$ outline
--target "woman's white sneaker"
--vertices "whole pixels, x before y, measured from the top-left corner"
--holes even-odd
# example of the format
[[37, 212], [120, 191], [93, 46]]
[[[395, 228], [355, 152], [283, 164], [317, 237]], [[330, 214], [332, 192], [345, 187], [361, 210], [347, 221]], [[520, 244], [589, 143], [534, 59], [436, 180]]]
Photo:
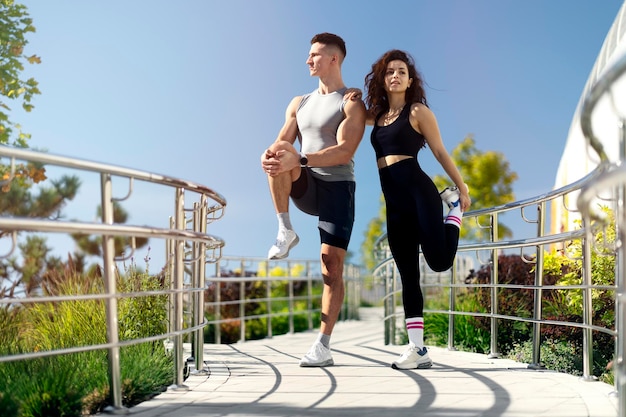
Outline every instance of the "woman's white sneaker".
[[442, 201], [445, 202], [449, 209], [458, 206], [460, 201], [460, 192], [457, 186], [448, 187], [443, 190], [440, 194]]
[[426, 347], [419, 349], [411, 343], [402, 354], [398, 360], [392, 363], [392, 369], [424, 369], [432, 367], [432, 361], [429, 357]]

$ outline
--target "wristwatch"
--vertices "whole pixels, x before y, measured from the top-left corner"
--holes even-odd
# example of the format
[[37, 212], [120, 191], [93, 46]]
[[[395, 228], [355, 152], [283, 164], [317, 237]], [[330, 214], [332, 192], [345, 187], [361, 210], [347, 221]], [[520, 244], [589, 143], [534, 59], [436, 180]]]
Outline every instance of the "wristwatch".
[[300, 152], [300, 165], [303, 166], [307, 166], [308, 162], [308, 159], [306, 155], [302, 152]]

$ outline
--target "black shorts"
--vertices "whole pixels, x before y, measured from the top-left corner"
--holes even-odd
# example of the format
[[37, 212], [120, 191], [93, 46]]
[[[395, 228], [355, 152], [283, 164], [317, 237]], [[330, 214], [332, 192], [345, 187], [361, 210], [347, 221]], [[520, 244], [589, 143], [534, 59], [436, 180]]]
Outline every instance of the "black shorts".
[[318, 217], [318, 225], [321, 243], [347, 250], [353, 228], [355, 213], [355, 191], [356, 185], [354, 181], [325, 181], [315, 178], [311, 173], [309, 168], [303, 168], [300, 177], [292, 185], [291, 198], [297, 208], [306, 213]]

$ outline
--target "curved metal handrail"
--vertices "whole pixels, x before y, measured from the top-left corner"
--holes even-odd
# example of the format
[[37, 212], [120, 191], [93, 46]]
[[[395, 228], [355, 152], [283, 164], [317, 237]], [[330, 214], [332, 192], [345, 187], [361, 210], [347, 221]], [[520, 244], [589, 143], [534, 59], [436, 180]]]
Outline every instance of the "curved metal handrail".
[[10, 147], [5, 145], [0, 145], [0, 157], [4, 156], [21, 160], [37, 162], [70, 168], [100, 173], [104, 172], [117, 176], [131, 178], [153, 183], [175, 187], [179, 187], [206, 195], [223, 206], [226, 206], [226, 200], [222, 195], [210, 188], [195, 182], [159, 174], [108, 164], [82, 159]]
[[150, 238], [164, 238], [176, 240], [185, 240], [207, 244], [209, 249], [218, 248], [224, 246], [224, 240], [212, 235], [186, 230], [156, 228], [144, 226], [132, 226], [120, 224], [111, 224], [80, 222], [42, 220], [26, 218], [6, 217], [0, 217], [0, 230], [32, 231], [41, 232], [81, 233], [103, 235], [108, 235]]
[[615, 62], [598, 80], [586, 97], [583, 103], [580, 119], [581, 128], [585, 137], [588, 141], [590, 145], [595, 150], [602, 161], [607, 161], [608, 158], [601, 143], [594, 133], [592, 122], [593, 111], [600, 100], [610, 89], [614, 84], [626, 71], [626, 54], [625, 54]]
[[[211, 188], [195, 182], [159, 174], [81, 159], [0, 145], [0, 158], [10, 158], [10, 171], [8, 179], [4, 180], [0, 184], [10, 183], [15, 177], [16, 161], [33, 162], [100, 174], [100, 193], [102, 208], [102, 222], [66, 221], [6, 216], [0, 217], [0, 231], [9, 231], [14, 241], [17, 231], [28, 231], [72, 234], [76, 233], [99, 235], [102, 239], [102, 272], [104, 284], [104, 293], [100, 298], [105, 302], [107, 336], [107, 343], [88, 347], [84, 349], [108, 349], [110, 389], [114, 409], [122, 409], [121, 377], [119, 358], [120, 346], [145, 341], [172, 338], [175, 378], [173, 387], [184, 388], [183, 335], [194, 334], [195, 345], [202, 345], [202, 329], [207, 323], [202, 318], [205, 270], [206, 264], [214, 262], [221, 257], [221, 249], [225, 243], [223, 239], [206, 233], [207, 223], [220, 219], [223, 215], [226, 199]], [[116, 264], [114, 239], [118, 236], [152, 238], [159, 238], [166, 242], [166, 262], [165, 275], [170, 281], [170, 296], [169, 328], [166, 334], [134, 341], [119, 341], [119, 333], [117, 300], [125, 295], [118, 293], [116, 282]], [[135, 179], [175, 189], [174, 211], [169, 219], [170, 229], [147, 226], [136, 226], [113, 223], [114, 201], [127, 200], [132, 194]], [[129, 178], [128, 190], [124, 197], [116, 199], [113, 195], [112, 177]], [[194, 324], [185, 327], [183, 322], [185, 295], [194, 313]], [[185, 208], [185, 192], [196, 193], [199, 200], [192, 209]], [[2, 356], [0, 361], [16, 360], [21, 357]], [[39, 354], [44, 355], [61, 354], [63, 349]], [[184, 283], [186, 273], [193, 283], [190, 287]], [[186, 251], [185, 246], [192, 246], [193, 252]], [[41, 303], [51, 297], [42, 296]], [[201, 353], [198, 357], [199, 363], [203, 363]], [[191, 212], [192, 221], [185, 216]], [[35, 357], [25, 353], [24, 357]], [[11, 251], [16, 250], [13, 244]]]
[[577, 202], [583, 215], [589, 217], [590, 219], [602, 222], [606, 220], [602, 214], [592, 210], [592, 202], [597, 196], [597, 194], [607, 189], [610, 189], [622, 185], [626, 182], [626, 165], [621, 165], [611, 170], [606, 172], [582, 189], [578, 197]]

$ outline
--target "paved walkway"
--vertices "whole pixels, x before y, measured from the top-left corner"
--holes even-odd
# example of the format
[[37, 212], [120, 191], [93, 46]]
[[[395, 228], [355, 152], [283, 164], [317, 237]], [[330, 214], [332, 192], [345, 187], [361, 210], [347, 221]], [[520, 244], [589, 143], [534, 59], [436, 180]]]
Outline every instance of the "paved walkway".
[[316, 332], [276, 336], [270, 339], [227, 345], [205, 345], [205, 358], [209, 375], [191, 375], [185, 382], [189, 390], [170, 390], [130, 409], [130, 413], [141, 417], [252, 416], [272, 417], [276, 416], [379, 417], [411, 416], [428, 417], [588, 417], [617, 417], [617, 400], [612, 386], [599, 382], [586, 382], [575, 376], [547, 371], [528, 370], [526, 365], [503, 359], [489, 359], [486, 355], [451, 351], [441, 348], [428, 348], [434, 363], [432, 369], [400, 371], [391, 369], [390, 364], [403, 350], [402, 346], [384, 345], [381, 309], [361, 309], [361, 320], [337, 323], [331, 342], [335, 366], [324, 368], [300, 368], [298, 362], [316, 336]]

